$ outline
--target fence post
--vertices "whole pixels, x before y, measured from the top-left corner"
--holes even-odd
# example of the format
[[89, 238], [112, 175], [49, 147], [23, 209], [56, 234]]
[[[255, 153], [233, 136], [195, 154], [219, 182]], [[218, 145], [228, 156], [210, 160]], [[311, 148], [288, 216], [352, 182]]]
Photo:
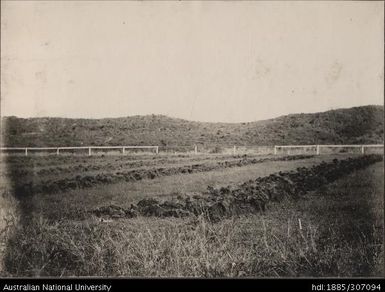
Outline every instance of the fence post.
[[156, 146], [156, 154], [160, 153], [159, 152], [159, 146]]
[[365, 154], [365, 149], [363, 144], [361, 147], [361, 153], [364, 154]]
[[320, 145], [316, 145], [316, 154], [319, 155], [320, 153]]
[[277, 146], [274, 146], [274, 155], [277, 155]]
[[197, 146], [198, 145], [194, 145], [194, 153], [197, 154], [198, 153]]
[[88, 151], [88, 155], [91, 156], [92, 155], [91, 148], [90, 146], [88, 150], [90, 151]]
[[29, 155], [28, 154], [28, 148], [25, 148], [25, 156]]
[[59, 155], [59, 149], [61, 148], [57, 148], [56, 154]]
[[122, 147], [122, 153], [124, 156], [125, 152], [125, 147]]

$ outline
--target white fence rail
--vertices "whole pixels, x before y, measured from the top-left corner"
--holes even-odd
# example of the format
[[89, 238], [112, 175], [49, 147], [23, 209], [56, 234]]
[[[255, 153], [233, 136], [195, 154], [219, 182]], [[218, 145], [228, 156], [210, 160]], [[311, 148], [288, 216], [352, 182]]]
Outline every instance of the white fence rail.
[[28, 152], [31, 151], [42, 151], [47, 150], [45, 151], [55, 150], [57, 155], [61, 154], [60, 153], [60, 150], [88, 150], [88, 155], [91, 156], [92, 154], [92, 150], [114, 150], [114, 149], [123, 151], [121, 152], [125, 155], [126, 149], [154, 149], [156, 154], [160, 153], [159, 152], [159, 146], [79, 146], [77, 147], [0, 147], [0, 151], [3, 153], [5, 151], [23, 151], [26, 157], [27, 155], [28, 157]]
[[207, 153], [219, 153], [233, 155], [249, 153], [257, 155], [280, 154], [297, 154], [301, 153], [312, 154], [326, 154], [336, 150], [339, 148], [342, 150], [336, 153], [347, 152], [347, 149], [354, 150], [353, 153], [367, 154], [368, 149], [381, 149], [383, 152], [384, 144], [363, 144], [361, 145], [287, 145], [265, 146], [238, 146], [226, 147], [217, 151], [208, 150], [203, 146], [194, 145], [190, 146], [135, 146], [131, 145], [127, 146], [97, 146], [51, 147], [0, 147], [0, 153], [8, 152], [9, 153], [19, 152], [24, 153], [25, 156], [32, 152], [47, 151], [52, 151], [58, 155], [66, 150], [87, 150], [89, 157], [98, 150], [118, 150], [122, 154], [126, 154], [126, 150], [131, 149], [143, 149], [152, 150], [157, 154], [159, 154], [159, 149], [165, 153], [173, 152], [168, 148], [182, 147], [186, 148], [190, 154]]
[[381, 144], [365, 144], [359, 145], [353, 144], [355, 145], [278, 145], [274, 146], [274, 154], [278, 154], [278, 151], [281, 150], [285, 149], [290, 151], [290, 149], [295, 150], [301, 149], [305, 150], [309, 150], [315, 152], [315, 154], [320, 155], [322, 151], [322, 149], [333, 148], [338, 148], [346, 150], [347, 149], [359, 149], [361, 154], [365, 154], [367, 149], [374, 148], [383, 149], [385, 145]]

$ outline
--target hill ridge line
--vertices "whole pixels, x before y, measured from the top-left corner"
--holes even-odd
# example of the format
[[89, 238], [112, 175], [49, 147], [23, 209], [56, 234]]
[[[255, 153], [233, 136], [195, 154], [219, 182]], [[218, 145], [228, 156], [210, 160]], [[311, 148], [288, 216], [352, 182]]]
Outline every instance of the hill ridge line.
[[271, 119], [253, 122], [231, 123], [215, 123], [191, 121], [159, 115], [134, 116], [125, 118], [83, 119], [53, 118], [32, 118], [28, 119], [13, 117], [5, 117], [1, 119], [2, 147], [9, 147], [15, 146], [22, 147], [78, 146], [147, 145], [169, 146], [174, 145], [210, 145], [219, 147], [233, 145], [243, 146], [248, 145], [262, 146], [271, 145], [286, 145], [359, 144], [383, 144], [384, 138], [384, 106], [370, 106], [354, 107], [346, 109], [339, 109], [316, 113], [291, 114]]

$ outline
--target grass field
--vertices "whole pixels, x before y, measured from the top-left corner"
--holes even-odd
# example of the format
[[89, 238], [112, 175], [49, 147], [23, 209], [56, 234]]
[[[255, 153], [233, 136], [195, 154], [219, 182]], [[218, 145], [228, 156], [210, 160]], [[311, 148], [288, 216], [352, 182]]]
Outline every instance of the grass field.
[[[181, 218], [173, 217], [141, 216], [101, 220], [90, 211], [104, 206], [117, 205], [125, 209], [145, 198], [163, 200], [198, 195], [206, 196], [208, 186], [219, 189], [229, 186], [238, 186], [247, 181], [267, 177], [279, 172], [293, 175], [301, 168], [309, 169], [324, 162], [333, 165], [333, 159], [345, 160], [349, 157], [343, 155], [308, 157], [299, 157], [288, 160], [284, 157], [232, 157], [219, 155], [214, 157], [206, 156], [88, 157], [82, 158], [50, 157], [45, 160], [30, 157], [24, 162], [23, 157], [11, 158], [7, 161], [7, 168], [2, 168], [2, 177], [9, 177], [13, 172], [12, 182], [2, 186], [2, 201], [13, 205], [18, 222], [14, 228], [9, 228], [4, 239], [7, 243], [4, 253], [3, 275], [24, 276], [161, 276], [226, 277], [371, 276], [384, 276], [383, 249], [384, 216], [383, 187], [383, 162], [378, 162], [339, 176], [306, 192], [298, 198], [285, 196], [278, 201], [270, 199], [267, 210], [224, 217], [215, 223], [203, 215], [193, 215]], [[94, 184], [49, 192], [34, 192], [26, 196], [14, 193], [18, 186], [27, 182], [37, 185], [63, 179], [63, 173], [69, 179], [85, 176], [101, 178], [118, 176], [128, 169], [141, 170], [142, 177], [135, 179], [113, 179]], [[280, 192], [286, 189], [273, 186], [273, 190]], [[162, 168], [162, 173], [153, 170]]]

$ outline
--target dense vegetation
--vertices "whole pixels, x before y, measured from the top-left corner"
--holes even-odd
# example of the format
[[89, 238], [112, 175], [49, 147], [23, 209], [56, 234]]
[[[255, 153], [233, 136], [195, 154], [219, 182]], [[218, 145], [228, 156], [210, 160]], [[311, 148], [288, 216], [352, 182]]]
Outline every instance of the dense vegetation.
[[161, 115], [137, 116], [118, 118], [94, 119], [42, 118], [32, 118], [26, 119], [14, 117], [6, 117], [2, 118], [3, 145], [8, 146], [54, 146], [99, 145], [157, 145], [161, 146], [184, 145], [220, 145], [224, 146], [239, 145], [307, 144], [336, 144], [383, 143], [384, 136], [383, 127], [383, 106], [364, 106], [345, 109], [332, 110], [326, 112], [310, 114], [293, 114], [263, 121], [243, 123], [212, 123], [196, 122], [173, 118]]

